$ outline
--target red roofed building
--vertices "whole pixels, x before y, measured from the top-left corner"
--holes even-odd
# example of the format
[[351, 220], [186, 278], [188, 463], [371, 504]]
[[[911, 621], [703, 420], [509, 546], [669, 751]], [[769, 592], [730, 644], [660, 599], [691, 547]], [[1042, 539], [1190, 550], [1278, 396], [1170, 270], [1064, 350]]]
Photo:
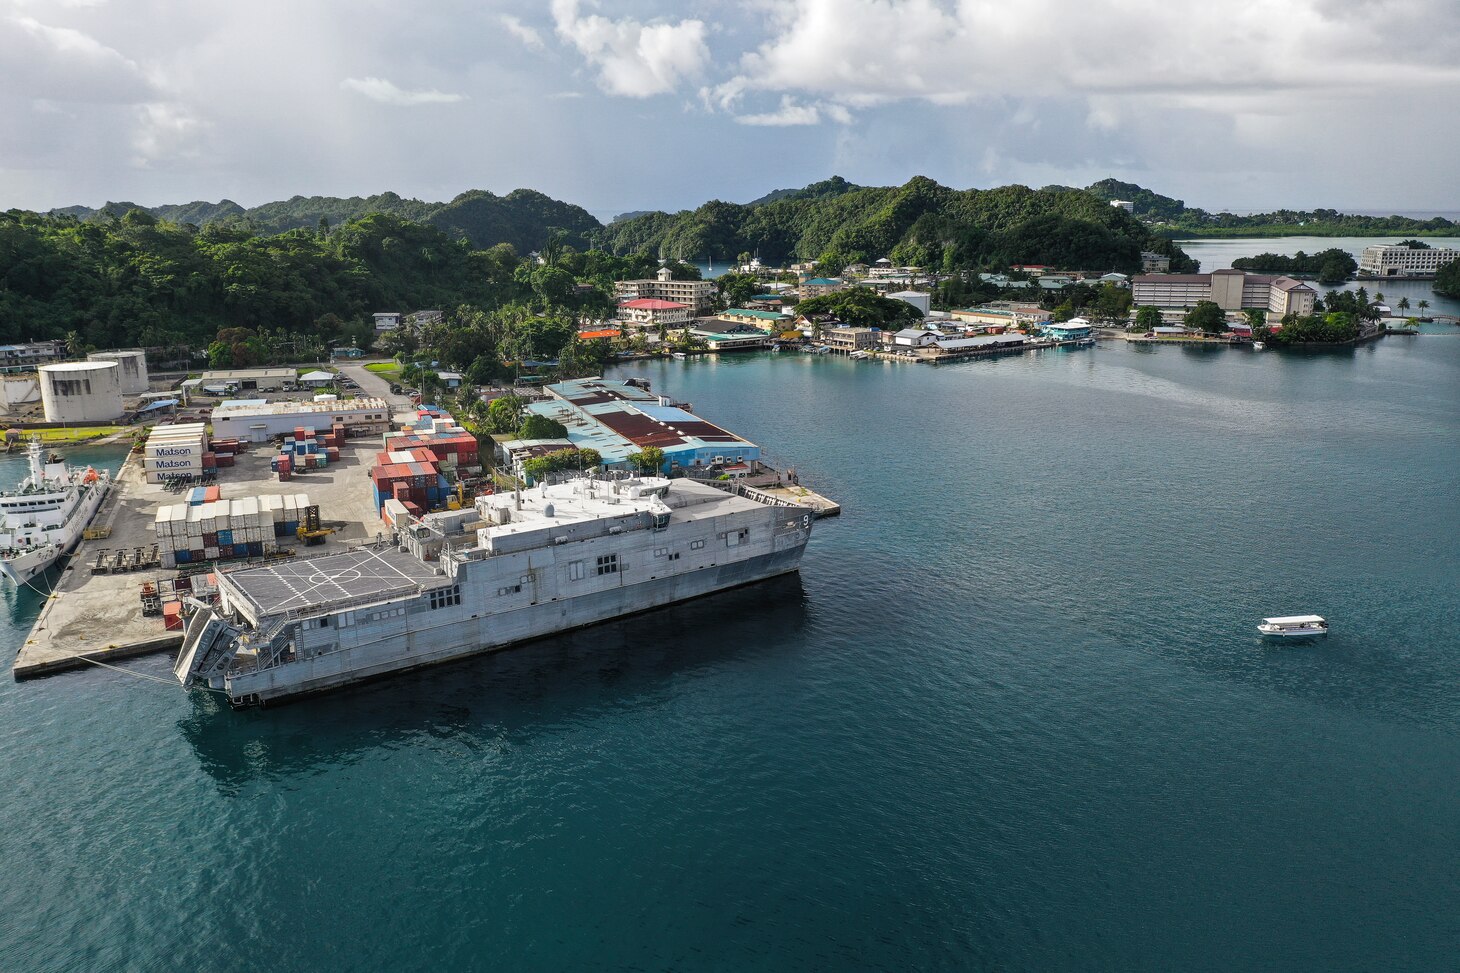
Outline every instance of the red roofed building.
[[693, 316], [693, 308], [688, 304], [652, 298], [640, 298], [620, 302], [618, 314], [621, 319], [645, 328], [657, 328], [661, 325], [672, 327], [679, 327], [689, 323]]
[[621, 337], [622, 332], [618, 329], [609, 328], [605, 329], [589, 330], [580, 331], [578, 335], [580, 340], [608, 339], [616, 339]]

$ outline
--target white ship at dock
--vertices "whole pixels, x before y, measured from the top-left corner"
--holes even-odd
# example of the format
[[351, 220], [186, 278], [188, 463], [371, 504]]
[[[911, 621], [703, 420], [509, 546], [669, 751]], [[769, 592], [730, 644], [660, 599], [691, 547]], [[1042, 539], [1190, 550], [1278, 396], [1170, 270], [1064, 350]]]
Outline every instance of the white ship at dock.
[[84, 530], [98, 509], [110, 485], [110, 473], [92, 468], [71, 469], [55, 454], [45, 455], [39, 440], [31, 440], [28, 449], [30, 473], [16, 488], [0, 495], [0, 574], [17, 586], [26, 585], [75, 548]]
[[396, 532], [396, 543], [221, 574], [217, 610], [199, 605], [189, 621], [174, 673], [185, 687], [203, 685], [224, 692], [235, 706], [263, 704], [474, 654], [797, 571], [814, 519], [806, 507], [770, 505], [683, 478], [584, 479], [476, 499], [475, 507], [406, 521]]

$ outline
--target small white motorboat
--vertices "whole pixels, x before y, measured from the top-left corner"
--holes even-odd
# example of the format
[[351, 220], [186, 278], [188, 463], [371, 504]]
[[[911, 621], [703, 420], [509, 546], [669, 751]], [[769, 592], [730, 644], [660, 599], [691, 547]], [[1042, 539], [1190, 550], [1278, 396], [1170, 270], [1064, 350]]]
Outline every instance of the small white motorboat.
[[1328, 635], [1328, 624], [1323, 617], [1315, 615], [1298, 615], [1266, 618], [1257, 626], [1258, 630], [1264, 637], [1281, 638], [1310, 638]]

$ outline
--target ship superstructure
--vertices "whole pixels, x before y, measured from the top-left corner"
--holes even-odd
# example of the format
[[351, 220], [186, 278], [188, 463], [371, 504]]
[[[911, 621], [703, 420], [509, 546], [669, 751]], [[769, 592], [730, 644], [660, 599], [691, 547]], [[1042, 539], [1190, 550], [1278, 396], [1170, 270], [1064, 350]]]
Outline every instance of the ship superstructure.
[[85, 528], [97, 511], [110, 485], [110, 473], [92, 468], [71, 469], [58, 455], [45, 453], [38, 439], [28, 444], [29, 475], [13, 490], [0, 494], [0, 574], [17, 586], [28, 584], [77, 545]]
[[683, 478], [583, 479], [479, 498], [473, 508], [412, 519], [397, 528], [394, 543], [222, 574], [218, 609], [197, 606], [174, 670], [183, 686], [202, 684], [224, 691], [235, 705], [261, 704], [501, 647], [796, 571], [810, 534], [813, 513], [805, 507], [769, 505]]

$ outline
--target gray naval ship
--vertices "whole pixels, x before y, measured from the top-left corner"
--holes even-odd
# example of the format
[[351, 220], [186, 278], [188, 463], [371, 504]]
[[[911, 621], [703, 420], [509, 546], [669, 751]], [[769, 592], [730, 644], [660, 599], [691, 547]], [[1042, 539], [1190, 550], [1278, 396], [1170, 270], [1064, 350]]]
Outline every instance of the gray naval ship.
[[813, 513], [805, 507], [770, 505], [683, 478], [583, 479], [479, 498], [472, 508], [413, 519], [396, 529], [394, 543], [221, 574], [217, 609], [196, 603], [174, 671], [184, 688], [202, 685], [226, 693], [234, 706], [261, 705], [478, 653], [796, 571], [810, 535]]

